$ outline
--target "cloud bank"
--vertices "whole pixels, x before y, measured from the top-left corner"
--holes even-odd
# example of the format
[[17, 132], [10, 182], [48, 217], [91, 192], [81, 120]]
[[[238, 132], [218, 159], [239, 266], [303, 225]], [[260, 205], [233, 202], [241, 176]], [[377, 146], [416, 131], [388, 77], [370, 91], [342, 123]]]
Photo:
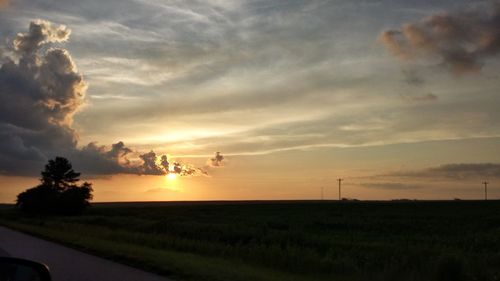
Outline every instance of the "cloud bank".
[[80, 171], [95, 174], [131, 173], [136, 174], [161, 175], [175, 173], [184, 176], [206, 174], [203, 170], [177, 162], [170, 163], [166, 155], [157, 157], [153, 151], [139, 155], [140, 161], [131, 162], [128, 157], [135, 152], [120, 141], [108, 148], [92, 142], [81, 148], [78, 147], [78, 134], [72, 126], [74, 116], [84, 104], [87, 85], [67, 50], [53, 47], [53, 43], [65, 43], [72, 32], [64, 25], [54, 26], [49, 21], [37, 20], [30, 23], [28, 32], [19, 34], [12, 40], [7, 52], [1, 57], [0, 79], [0, 173], [12, 175], [31, 175], [40, 168], [49, 159], [59, 155], [68, 157]]
[[437, 167], [433, 167], [417, 171], [397, 172], [388, 174], [383, 176], [398, 177], [424, 178], [433, 179], [469, 180], [500, 179], [500, 164], [496, 163], [453, 163], [442, 165]]
[[496, 56], [500, 51], [500, 4], [496, 3], [489, 9], [481, 11], [468, 11], [453, 13], [442, 12], [425, 18], [417, 22], [404, 23], [400, 28], [385, 31], [380, 34], [379, 39], [392, 54], [402, 60], [428, 59], [432, 60], [437, 59], [454, 74], [464, 74], [477, 72], [481, 70], [486, 59]]

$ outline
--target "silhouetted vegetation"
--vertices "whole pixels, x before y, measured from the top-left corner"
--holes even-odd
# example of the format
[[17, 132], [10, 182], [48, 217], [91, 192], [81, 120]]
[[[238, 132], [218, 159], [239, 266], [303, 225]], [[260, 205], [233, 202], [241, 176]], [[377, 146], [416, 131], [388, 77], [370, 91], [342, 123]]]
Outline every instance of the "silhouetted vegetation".
[[77, 214], [82, 212], [89, 204], [89, 200], [92, 200], [92, 188], [90, 183], [85, 182], [81, 185], [78, 185], [80, 173], [73, 171], [71, 163], [66, 159], [61, 157], [57, 157], [49, 161], [45, 168], [41, 173], [41, 184], [33, 188], [28, 189], [18, 195], [16, 205], [23, 211], [33, 213]]
[[98, 205], [77, 217], [40, 217], [29, 215], [20, 216], [15, 212], [0, 212], [0, 223], [76, 247], [106, 257], [183, 280], [348, 280], [393, 281], [498, 280], [500, 273], [500, 201], [398, 202], [324, 202], [242, 203], [178, 205], [154, 207], [156, 203], [145, 203], [141, 206]]

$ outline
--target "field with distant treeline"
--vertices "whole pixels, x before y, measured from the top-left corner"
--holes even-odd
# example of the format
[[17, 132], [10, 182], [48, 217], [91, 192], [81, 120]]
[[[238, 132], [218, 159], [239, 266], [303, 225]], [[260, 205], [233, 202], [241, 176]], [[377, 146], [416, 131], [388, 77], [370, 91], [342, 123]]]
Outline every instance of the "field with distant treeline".
[[22, 214], [15, 209], [0, 209], [0, 224], [65, 244], [78, 249], [181, 280], [413, 280], [498, 280], [500, 276], [500, 201], [372, 202], [285, 201], [281, 202], [239, 202], [159, 204], [96, 204], [80, 216], [42, 216]]

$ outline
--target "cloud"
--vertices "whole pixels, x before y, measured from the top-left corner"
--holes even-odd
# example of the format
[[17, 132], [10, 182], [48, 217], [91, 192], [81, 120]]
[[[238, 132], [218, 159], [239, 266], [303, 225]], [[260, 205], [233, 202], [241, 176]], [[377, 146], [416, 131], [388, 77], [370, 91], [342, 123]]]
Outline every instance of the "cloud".
[[437, 178], [458, 180], [473, 179], [483, 179], [500, 178], [500, 164], [492, 163], [456, 163], [454, 164], [447, 164], [436, 167], [433, 167], [417, 171], [397, 172], [389, 174], [388, 176], [404, 177], [421, 178], [429, 178], [433, 179]]
[[[76, 6], [72, 1], [51, 6], [35, 0], [30, 9], [4, 20], [4, 34], [10, 34], [22, 19], [37, 14], [67, 24], [72, 30], [70, 51], [90, 87], [87, 95], [130, 97], [138, 100], [89, 99], [96, 106], [87, 106], [84, 112], [76, 114], [75, 122], [82, 131], [91, 133], [93, 137], [79, 142], [79, 146], [94, 140], [107, 145], [120, 140], [140, 145], [141, 154], [154, 148], [157, 153], [173, 152], [177, 155], [203, 155], [203, 163], [219, 149], [226, 156], [242, 153], [269, 153], [286, 150], [322, 147], [347, 147], [499, 135], [498, 116], [494, 97], [496, 86], [494, 79], [455, 80], [447, 75], [438, 77], [426, 71], [419, 73], [425, 78], [426, 88], [422, 91], [403, 85], [401, 71], [379, 56], [379, 50], [370, 48], [373, 38], [389, 22], [433, 14], [437, 6], [424, 2], [406, 3], [402, 0], [394, 6], [368, 4], [364, 9], [352, 1], [328, 2], [313, 1], [286, 3], [284, 8], [268, 8], [269, 4], [261, 1], [237, 2], [244, 7], [229, 11], [212, 8], [213, 2], [169, 2], [165, 5], [179, 6], [205, 16], [210, 11], [222, 14], [228, 21], [211, 18], [212, 25], [198, 24], [184, 16], [170, 15], [167, 9], [150, 8], [150, 1], [127, 1], [127, 7], [134, 6], [134, 18], [127, 17], [117, 8], [125, 2], [112, 0]], [[428, 93], [439, 95], [440, 102], [402, 102], [401, 94], [420, 96]], [[121, 79], [126, 75], [143, 81], [142, 85], [123, 82], [109, 82], [110, 76]], [[158, 73], [173, 75], [159, 84], [149, 85]], [[381, 126], [371, 123], [371, 118], [379, 118], [388, 123]], [[364, 18], [356, 23], [344, 20], [350, 17]], [[160, 134], [168, 135], [165, 139], [154, 139]], [[307, 8], [310, 4], [321, 6], [316, 9]], [[169, 147], [173, 150], [160, 150], [155, 147]], [[138, 159], [138, 155], [129, 155], [132, 161]], [[476, 114], [485, 118], [468, 118]], [[410, 13], [399, 8], [412, 8]], [[351, 129], [349, 134], [339, 128]], [[156, 39], [146, 43], [145, 38]], [[440, 7], [449, 5], [441, 2]]]
[[0, 9], [5, 8], [9, 6], [10, 2], [9, 0], [0, 0]]
[[65, 25], [54, 26], [49, 21], [37, 20], [30, 23], [28, 32], [17, 34], [9, 48], [9, 55], [3, 55], [0, 70], [0, 173], [12, 175], [33, 175], [47, 160], [56, 156], [67, 156], [78, 169], [90, 174], [103, 174], [126, 173], [156, 175], [175, 173], [183, 176], [207, 173], [188, 164], [173, 162], [170, 166], [165, 154], [159, 159], [153, 151], [138, 156], [143, 163], [131, 162], [128, 157], [135, 153], [121, 141], [112, 144], [110, 148], [92, 142], [80, 148], [78, 146], [78, 134], [72, 126], [74, 116], [84, 105], [87, 85], [67, 50], [60, 48], [53, 48], [52, 44], [68, 41], [71, 32]]
[[92, 174], [106, 174], [129, 173], [139, 173], [138, 169], [133, 165], [131, 163], [128, 157], [133, 152], [130, 148], [126, 147], [124, 143], [120, 141], [114, 144], [113, 143], [110, 149], [105, 146], [100, 146], [95, 142], [90, 143], [80, 149], [75, 148], [71, 148], [67, 154], [62, 154], [70, 158], [74, 163], [76, 168], [83, 170], [85, 172]]
[[416, 96], [409, 96], [408, 99], [412, 101], [419, 102], [424, 102], [435, 101], [439, 99], [438, 96], [432, 93], [427, 93], [429, 94], [425, 94]]
[[423, 186], [415, 184], [411, 184], [392, 182], [379, 182], [375, 183], [365, 183], [361, 184], [361, 186], [369, 188], [378, 189], [393, 190], [397, 190], [418, 189], [423, 187]]
[[208, 172], [203, 169], [195, 167], [193, 165], [181, 163], [176, 161], [170, 162], [167, 155], [157, 156], [154, 151], [150, 151], [150, 152], [140, 155], [140, 157], [143, 161], [142, 165], [138, 167], [139, 173], [147, 175], [159, 175], [176, 174], [180, 176], [189, 176], [208, 175]]
[[485, 60], [496, 55], [500, 52], [500, 4], [493, 4], [490, 9], [482, 11], [467, 11], [456, 13], [450, 13], [442, 12], [425, 18], [417, 22], [404, 23], [400, 28], [385, 31], [380, 34], [379, 39], [392, 54], [402, 60], [409, 61], [415, 60], [420, 58], [427, 59], [439, 58], [442, 64], [454, 74], [464, 74], [478, 72], [482, 69]]
[[402, 70], [404, 77], [403, 81], [407, 84], [411, 86], [418, 87], [420, 87], [424, 85], [425, 81], [415, 70]]
[[163, 169], [162, 167], [157, 165], [156, 160], [157, 159], [156, 154], [152, 151], [148, 152], [150, 153], [146, 153], [139, 156], [143, 160], [142, 171], [144, 174], [155, 175], [162, 175], [166, 173]]
[[220, 152], [216, 152], [214, 157], [209, 159], [207, 164], [211, 167], [219, 167], [224, 166], [224, 157]]
[[66, 153], [75, 148], [77, 141], [77, 134], [71, 126], [74, 115], [83, 103], [86, 88], [86, 84], [71, 58], [66, 50], [57, 48], [44, 48], [51, 43], [66, 40], [70, 32], [64, 27], [53, 27], [47, 21], [35, 21], [30, 24], [29, 32], [17, 34], [10, 47], [14, 57], [3, 56], [0, 71], [0, 125], [1, 129], [0, 156], [1, 161], [0, 170], [4, 172], [21, 172], [26, 167], [13, 165], [20, 159], [36, 162], [47, 159], [54, 153]]
[[31, 21], [28, 33], [18, 33], [13, 42], [13, 49], [24, 58], [28, 58], [29, 56], [34, 55], [39, 50], [40, 46], [49, 43], [60, 42], [64, 42], [68, 40], [71, 32], [65, 25], [60, 25], [56, 27], [52, 26], [50, 22], [42, 20]]

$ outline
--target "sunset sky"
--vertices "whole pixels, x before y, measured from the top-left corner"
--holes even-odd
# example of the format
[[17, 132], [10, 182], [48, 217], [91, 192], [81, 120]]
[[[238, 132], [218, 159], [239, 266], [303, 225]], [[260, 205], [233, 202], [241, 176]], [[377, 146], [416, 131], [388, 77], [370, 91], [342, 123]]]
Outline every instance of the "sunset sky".
[[326, 198], [337, 199], [337, 178], [344, 178], [342, 197], [362, 199], [483, 199], [483, 181], [490, 181], [489, 198], [500, 200], [500, 4], [493, 1], [381, 1], [271, 1], [65, 0], [0, 0], [0, 202], [12, 203], [20, 191], [37, 184], [39, 174], [47, 160], [57, 156], [67, 157], [84, 179], [93, 182], [95, 201], [272, 199], [318, 199], [324, 186]]

